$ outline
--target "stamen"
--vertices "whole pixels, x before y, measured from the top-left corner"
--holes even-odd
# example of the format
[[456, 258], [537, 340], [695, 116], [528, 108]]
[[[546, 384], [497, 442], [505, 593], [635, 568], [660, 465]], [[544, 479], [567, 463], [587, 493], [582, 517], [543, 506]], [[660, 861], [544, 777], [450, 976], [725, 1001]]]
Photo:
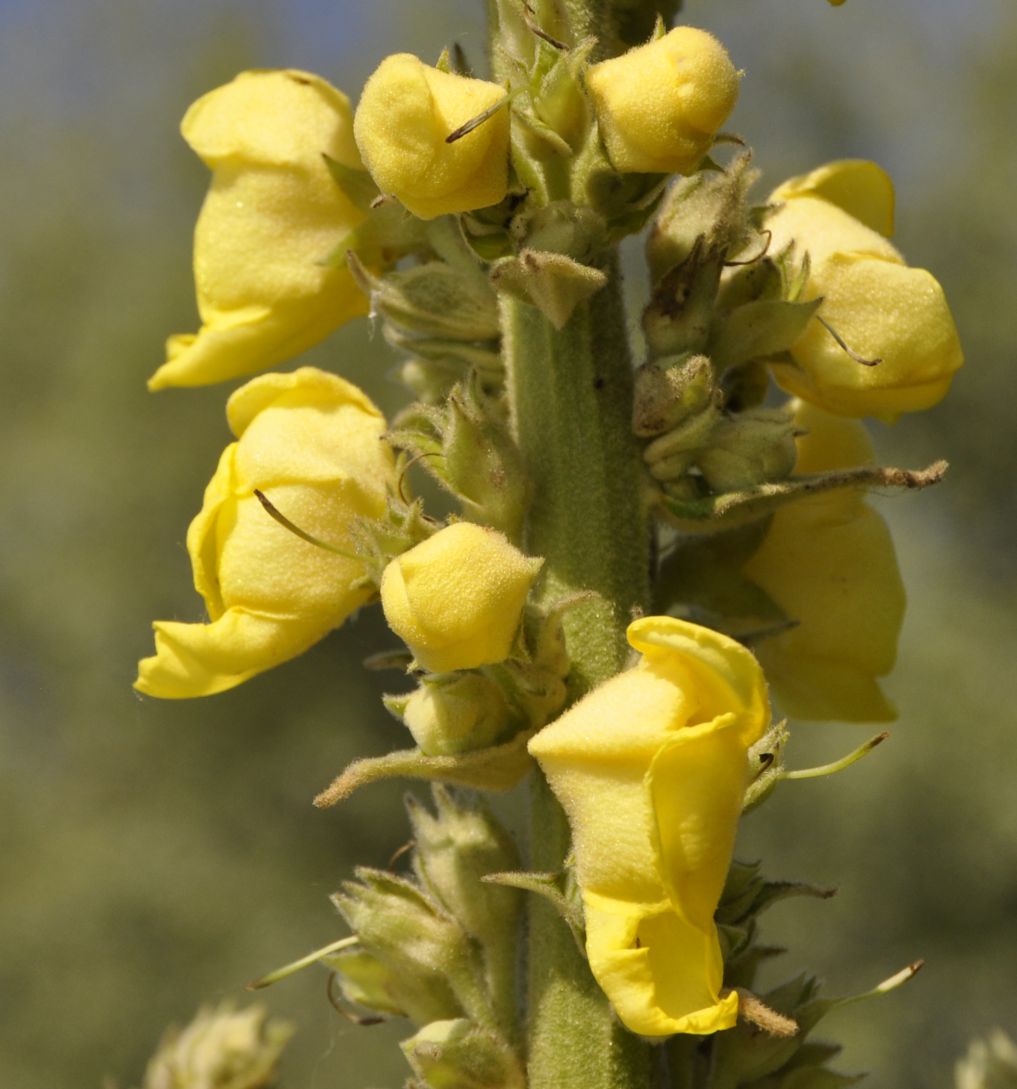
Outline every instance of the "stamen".
[[296, 536], [310, 544], [346, 558], [359, 561], [360, 557], [354, 553], [319, 539], [299, 527], [279, 511], [260, 490], [254, 488], [254, 493], [265, 510], [274, 520]]
[[485, 122], [508, 103], [512, 96], [507, 93], [503, 98], [486, 109], [481, 113], [466, 122], [447, 136], [444, 142], [451, 144], [466, 136]]
[[866, 359], [850, 348], [842, 338], [822, 316], [817, 314], [816, 317], [820, 323], [833, 338], [841, 349], [854, 361], [862, 365], [872, 367], [881, 364], [882, 358]]

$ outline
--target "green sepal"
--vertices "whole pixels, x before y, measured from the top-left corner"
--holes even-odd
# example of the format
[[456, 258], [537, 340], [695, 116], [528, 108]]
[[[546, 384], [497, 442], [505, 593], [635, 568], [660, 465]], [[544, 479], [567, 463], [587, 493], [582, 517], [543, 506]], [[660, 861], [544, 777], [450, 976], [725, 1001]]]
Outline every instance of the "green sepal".
[[502, 1037], [463, 1018], [433, 1022], [423, 1027], [417, 1034], [401, 1043], [400, 1047], [421, 1084], [429, 1089], [526, 1089], [525, 1073], [520, 1059]]
[[358, 208], [363, 211], [368, 211], [373, 203], [382, 194], [368, 171], [364, 169], [347, 166], [323, 152], [322, 157], [332, 177], [347, 198]]
[[789, 349], [805, 330], [821, 304], [821, 298], [806, 302], [792, 302], [776, 300], [759, 300], [747, 303], [722, 316], [716, 323], [707, 345], [707, 351], [718, 368], [722, 370], [756, 359], [764, 359]]
[[574, 883], [567, 874], [520, 872], [506, 872], [488, 875], [484, 880], [489, 883], [496, 884], [532, 893], [541, 897], [553, 907], [570, 929], [580, 950], [585, 954], [585, 924], [582, 907]]
[[739, 491], [690, 499], [663, 496], [662, 505], [673, 525], [686, 532], [711, 532], [743, 526], [768, 516], [790, 502], [840, 489], [853, 487], [918, 489], [937, 483], [945, 473], [948, 463], [939, 460], [922, 471], [870, 466], [806, 475], [775, 483], [766, 483]]
[[357, 880], [344, 882], [342, 890], [332, 895], [331, 900], [357, 938], [361, 949], [378, 959], [391, 975], [393, 985], [412, 984], [412, 994], [421, 1000], [416, 1009], [407, 1009], [408, 991], [396, 1000], [416, 1023], [465, 1014], [486, 1024], [492, 1023], [492, 1010], [483, 977], [483, 966], [475, 945], [461, 925], [433, 896], [412, 881], [384, 871], [359, 866], [355, 872]]
[[456, 340], [483, 341], [496, 339], [500, 333], [495, 294], [485, 282], [441, 261], [431, 261], [381, 276], [374, 274], [351, 252], [348, 264], [359, 286], [370, 297], [377, 312], [405, 333], [425, 337], [449, 337]]
[[516, 965], [523, 897], [520, 891], [485, 880], [489, 874], [519, 865], [519, 854], [509, 834], [483, 805], [463, 802], [440, 784], [433, 787], [434, 815], [411, 794], [405, 800], [414, 838], [413, 867], [423, 887], [429, 890], [459, 922], [481, 950], [485, 981], [499, 1024], [507, 1031], [514, 1030], [516, 1015]]
[[527, 751], [527, 742], [536, 730], [526, 730], [503, 744], [455, 756], [426, 756], [417, 748], [397, 751], [378, 757], [363, 758], [353, 762], [323, 791], [314, 798], [314, 805], [320, 808], [329, 807], [345, 800], [356, 790], [370, 783], [398, 777], [444, 782], [461, 786], [496, 791], [505, 791], [516, 785], [534, 765]]
[[563, 329], [577, 306], [601, 290], [607, 282], [607, 275], [601, 270], [581, 263], [563, 254], [525, 249], [517, 256], [505, 258], [495, 263], [491, 270], [491, 280], [496, 289], [537, 307], [557, 330]]

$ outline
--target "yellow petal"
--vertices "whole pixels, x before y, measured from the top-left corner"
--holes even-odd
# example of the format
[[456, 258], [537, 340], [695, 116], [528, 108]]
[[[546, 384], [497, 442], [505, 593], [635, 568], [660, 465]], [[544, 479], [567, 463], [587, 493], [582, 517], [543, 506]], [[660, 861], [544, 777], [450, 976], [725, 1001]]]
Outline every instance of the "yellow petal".
[[620, 172], [692, 173], [711, 147], [716, 133], [733, 110], [738, 95], [739, 76], [722, 44], [709, 33], [684, 25], [649, 43], [591, 67], [585, 79], [596, 110], [603, 141], [612, 165]]
[[196, 228], [194, 260], [198, 307], [203, 326], [197, 335], [173, 335], [167, 343], [167, 361], [148, 382], [151, 389], [205, 384], [247, 374], [282, 362], [314, 345], [345, 321], [367, 312], [368, 303], [347, 270], [327, 267], [322, 263], [364, 215], [339, 189], [324, 162], [323, 153], [356, 169], [360, 164], [352, 138], [352, 118], [347, 98], [320, 78], [294, 71], [246, 72], [200, 99], [189, 110], [182, 125], [183, 135], [214, 173]]
[[891, 537], [883, 519], [868, 506], [848, 498], [837, 500], [830, 496], [820, 503], [808, 499], [778, 511], [760, 548], [745, 567], [745, 574], [771, 597], [798, 626], [759, 643], [756, 651], [784, 711], [793, 717], [816, 720], [883, 721], [896, 717], [892, 706], [883, 695], [876, 680], [893, 669], [906, 600]]
[[732, 1027], [737, 1019], [738, 998], [733, 992], [720, 998], [723, 964], [714, 927], [705, 932], [684, 922], [667, 904], [634, 904], [584, 892], [583, 899], [587, 933], [587, 949], [591, 970], [626, 1027], [642, 1036], [655, 1037], [679, 1033], [708, 1034]]
[[881, 362], [868, 367], [851, 358], [820, 323], [814, 320], [791, 349], [798, 367], [781, 364], [773, 367], [774, 377], [785, 389], [832, 412], [852, 416], [872, 415], [892, 422], [901, 412], [922, 410], [937, 404], [948, 390], [954, 373], [964, 362], [958, 334], [941, 286], [928, 271], [854, 254], [835, 254], [814, 269], [806, 292], [810, 297], [823, 296], [821, 315], [856, 355]]
[[738, 820], [741, 813], [748, 774], [745, 744], [739, 739], [735, 715], [727, 715], [705, 724], [683, 728], [663, 747], [652, 763], [648, 780], [659, 857], [658, 866], [674, 911], [691, 926], [705, 933], [712, 933], [712, 922], [731, 860]]
[[367, 601], [372, 589], [361, 585], [365, 565], [353, 555], [339, 555], [306, 542], [271, 518], [253, 493], [262, 489], [286, 518], [321, 541], [351, 550], [354, 520], [382, 516], [394, 476], [393, 456], [381, 439], [386, 422], [363, 393], [341, 379], [308, 367], [286, 375], [266, 375], [243, 386], [230, 401], [227, 414], [239, 439], [225, 450], [186, 537], [197, 589], [204, 596], [211, 624], [157, 623], [157, 654], [140, 665], [139, 690], [169, 698], [212, 694], [227, 689], [305, 650]]
[[878, 164], [866, 160], [850, 159], [830, 162], [804, 175], [791, 178], [778, 187], [769, 198], [771, 202], [783, 202], [796, 197], [813, 196], [835, 205], [870, 229], [890, 239], [894, 232], [895, 194], [892, 179]]
[[156, 654], [140, 662], [135, 688], [145, 694], [166, 699], [203, 697], [220, 693], [236, 686], [262, 671], [298, 655], [325, 635], [329, 629], [303, 623], [299, 619], [267, 617], [233, 606], [211, 624], [160, 622], [154, 623]]
[[474, 668], [502, 661], [509, 656], [529, 590], [543, 562], [526, 557], [501, 534], [470, 522], [453, 523], [387, 565], [380, 586], [382, 604], [389, 626], [407, 644], [422, 667], [437, 672]]
[[632, 646], [644, 654], [642, 668], [658, 670], [687, 695], [694, 692], [699, 706], [688, 722], [708, 721], [720, 715], [732, 712], [738, 716], [740, 738], [747, 747], [762, 735], [769, 723], [769, 709], [764, 675], [756, 659], [744, 646], [716, 631], [672, 617], [650, 616], [635, 621], [627, 628], [627, 638]]
[[387, 56], [365, 85], [354, 122], [356, 140], [370, 173], [382, 191], [396, 196], [410, 212], [423, 219], [486, 207], [500, 202], [507, 192], [509, 123], [508, 109], [499, 110], [471, 132], [450, 144], [445, 138], [506, 96], [501, 85], [444, 72], [428, 66], [410, 53]]

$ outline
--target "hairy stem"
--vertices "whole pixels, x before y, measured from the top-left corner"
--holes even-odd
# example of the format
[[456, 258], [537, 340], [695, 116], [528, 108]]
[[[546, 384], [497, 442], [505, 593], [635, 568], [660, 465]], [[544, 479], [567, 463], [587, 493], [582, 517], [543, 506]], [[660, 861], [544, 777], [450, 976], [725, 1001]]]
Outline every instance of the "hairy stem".
[[[641, 495], [638, 451], [631, 433], [631, 370], [617, 267], [612, 264], [608, 286], [578, 308], [564, 328], [557, 331], [535, 307], [511, 300], [503, 302], [503, 330], [513, 426], [534, 490], [526, 528], [526, 549], [546, 559], [541, 595], [547, 603], [578, 591], [594, 592], [565, 615], [566, 640], [571, 658], [570, 696], [574, 699], [623, 668], [628, 652], [623, 632], [634, 612], [645, 607], [649, 599], [648, 538]], [[529, 921], [528, 1032], [529, 1089], [645, 1089], [650, 1080], [649, 1048], [619, 1026], [565, 923], [538, 897], [532, 897]], [[543, 778], [536, 774], [532, 797], [532, 868], [538, 871], [560, 871], [570, 846], [566, 818]]]

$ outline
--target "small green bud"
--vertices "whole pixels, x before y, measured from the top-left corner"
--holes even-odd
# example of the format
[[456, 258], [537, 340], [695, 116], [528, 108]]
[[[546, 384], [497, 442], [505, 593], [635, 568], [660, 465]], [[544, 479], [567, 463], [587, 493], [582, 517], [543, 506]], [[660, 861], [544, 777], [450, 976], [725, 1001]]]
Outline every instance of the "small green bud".
[[484, 395], [477, 377], [472, 377], [453, 389], [448, 398], [443, 440], [444, 475], [449, 487], [464, 504], [466, 514], [512, 538], [518, 538], [527, 498], [527, 480], [518, 450], [509, 432], [498, 403]]
[[643, 315], [643, 327], [651, 357], [668, 356], [703, 352], [707, 345], [714, 317], [715, 300], [723, 266], [723, 258], [705, 248], [700, 238], [683, 262], [675, 266], [661, 278]]
[[455, 268], [441, 261], [432, 261], [377, 277], [351, 256], [349, 265], [361, 289], [370, 295], [373, 310], [404, 332], [423, 337], [449, 337], [457, 340], [480, 341], [498, 338], [500, 332], [496, 298], [483, 277]]
[[509, 1046], [497, 1036], [464, 1019], [433, 1022], [400, 1045], [417, 1078], [431, 1089], [525, 1089], [526, 1079], [519, 1059]]
[[717, 400], [717, 390], [712, 364], [705, 355], [692, 355], [660, 359], [643, 364], [636, 372], [633, 408], [633, 430], [638, 437], [654, 437], [680, 425], [709, 408]]
[[603, 217], [592, 209], [583, 205], [576, 205], [569, 201], [556, 201], [547, 205], [525, 210], [515, 216], [512, 222], [512, 232], [519, 249], [527, 249], [565, 255], [580, 261], [587, 261], [603, 251], [607, 236], [607, 227]]
[[411, 795], [406, 800], [416, 848], [413, 857], [414, 868], [423, 886], [430, 890], [482, 948], [487, 986], [502, 1023], [511, 1023], [515, 1015], [515, 965], [523, 895], [519, 890], [483, 881], [490, 874], [514, 870], [520, 866], [519, 855], [509, 835], [485, 808], [460, 803], [446, 787], [436, 785], [432, 790], [436, 809], [434, 816]]
[[698, 454], [710, 443], [712, 434], [722, 418], [722, 412], [716, 402], [711, 402], [700, 412], [653, 441], [644, 450], [643, 457], [655, 479], [663, 481], [670, 481], [684, 475], [696, 460]]
[[168, 1030], [146, 1071], [142, 1089], [266, 1089], [276, 1082], [278, 1058], [295, 1030], [284, 1022], [267, 1019], [266, 1011], [258, 1005], [237, 1011], [228, 1002], [212, 1009], [202, 1009], [185, 1028]]
[[386, 697], [386, 706], [403, 720], [424, 755], [451, 755], [489, 747], [500, 739], [509, 722], [509, 709], [499, 687], [479, 673], [438, 674], [426, 677], [416, 691], [404, 699]]
[[783, 409], [756, 408], [747, 411], [734, 418], [720, 421], [711, 435], [709, 444], [695, 460], [710, 488], [717, 493], [737, 491], [788, 477], [795, 467], [796, 453], [794, 422], [789, 412]]
[[749, 168], [750, 156], [746, 154], [738, 157], [725, 172], [702, 171], [681, 180], [672, 186], [665, 197], [647, 241], [647, 256], [653, 281], [661, 280], [671, 269], [687, 260], [701, 239], [705, 249], [718, 254], [723, 261], [748, 246], [755, 233], [749, 222], [745, 194], [759, 173]]
[[482, 980], [483, 967], [465, 930], [435, 899], [412, 882], [381, 871], [358, 868], [358, 882], [345, 882], [342, 892], [332, 895], [333, 903], [357, 937], [362, 949], [377, 959], [404, 987], [397, 1000], [400, 1004], [415, 1001], [414, 1008], [402, 1007], [419, 1024], [454, 1011], [488, 1020], [491, 1008]]
[[384, 1015], [406, 1017], [418, 1023], [425, 1023], [433, 1017], [449, 1016], [458, 1012], [456, 1002], [450, 1002], [447, 1009], [441, 1005], [442, 995], [436, 996], [431, 987], [422, 984], [418, 976], [398, 973], [373, 955], [358, 948], [344, 950], [322, 957], [322, 963], [334, 972], [342, 995], [347, 1002]]
[[507, 257], [496, 263], [491, 270], [491, 281], [498, 290], [536, 306], [557, 330], [563, 329], [577, 306], [601, 290], [607, 282], [607, 276], [602, 270], [582, 263], [560, 253], [524, 249], [517, 257]]

